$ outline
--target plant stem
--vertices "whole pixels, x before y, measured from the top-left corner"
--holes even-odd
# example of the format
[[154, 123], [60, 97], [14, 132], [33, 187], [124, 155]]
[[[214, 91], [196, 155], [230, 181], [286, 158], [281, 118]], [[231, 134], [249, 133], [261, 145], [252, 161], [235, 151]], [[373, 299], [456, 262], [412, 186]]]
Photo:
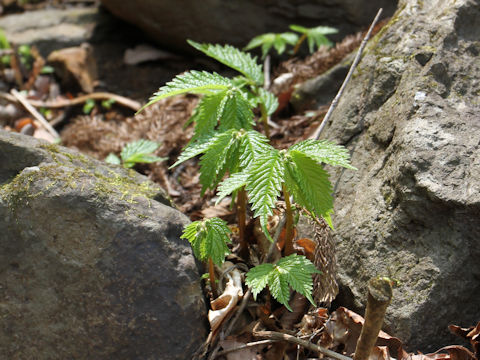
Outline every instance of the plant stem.
[[268, 120], [268, 115], [267, 110], [265, 104], [261, 103], [260, 104], [261, 116], [261, 120], [263, 124], [266, 138], [270, 138], [270, 134]]
[[356, 346], [354, 360], [367, 360], [377, 340], [378, 335], [383, 323], [386, 310], [392, 298], [392, 285], [390, 279], [380, 278], [369, 280], [368, 289], [368, 294], [366, 311], [365, 316], [365, 321], [361, 331], [361, 333]]
[[217, 298], [218, 295], [215, 281], [215, 277], [214, 266], [213, 262], [211, 258], [209, 258], [209, 276], [212, 292], [213, 297], [216, 298]]
[[248, 252], [248, 248], [245, 237], [246, 221], [246, 206], [247, 198], [246, 194], [245, 187], [243, 187], [238, 191], [237, 198], [237, 214], [239, 233], [239, 245], [240, 243], [239, 252], [240, 256], [246, 259]]
[[285, 239], [284, 256], [288, 256], [294, 253], [293, 242], [294, 233], [293, 228], [293, 213], [291, 207], [290, 196], [284, 184], [282, 186], [286, 205], [286, 209], [285, 213], [286, 217], [286, 230]]
[[293, 55], [295, 55], [297, 54], [299, 50], [301, 45], [307, 37], [307, 34], [305, 33], [304, 32], [298, 40], [294, 47], [293, 51]]

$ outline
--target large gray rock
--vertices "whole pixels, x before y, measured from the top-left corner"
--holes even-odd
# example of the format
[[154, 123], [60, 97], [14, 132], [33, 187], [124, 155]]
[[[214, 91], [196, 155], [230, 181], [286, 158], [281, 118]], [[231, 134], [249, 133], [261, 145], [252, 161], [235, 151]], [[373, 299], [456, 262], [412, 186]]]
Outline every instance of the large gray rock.
[[370, 42], [359, 66], [327, 128], [324, 137], [346, 144], [352, 151], [352, 162], [359, 170], [336, 173], [335, 217], [340, 283], [345, 299], [353, 296], [356, 309], [364, 306], [367, 280], [378, 275], [389, 275], [400, 282], [387, 313], [387, 327], [392, 333], [405, 341], [410, 349], [428, 351], [454, 342], [448, 335], [447, 324], [469, 326], [478, 323], [480, 312], [480, 80], [480, 3], [474, 0], [446, 1], [401, 0], [398, 11], [387, 26]]
[[207, 335], [206, 308], [195, 261], [188, 243], [180, 239], [181, 232], [188, 219], [172, 207], [160, 188], [134, 172], [107, 165], [61, 147], [40, 142], [32, 138], [0, 131], [0, 347], [3, 359], [189, 359]]
[[98, 24], [102, 23], [104, 18], [98, 13], [98, 9], [94, 8], [73, 8], [69, 9], [48, 9], [36, 11], [29, 11], [24, 13], [5, 16], [0, 19], [0, 28], [5, 30], [7, 39], [11, 42], [18, 45], [26, 44], [31, 45], [35, 45], [45, 57], [52, 51], [61, 48], [79, 45], [83, 42], [91, 38], [95, 29]]
[[102, 0], [102, 4], [119, 17], [138, 26], [160, 44], [179, 49], [191, 51], [185, 40], [190, 39], [202, 42], [217, 43], [227, 43], [241, 47], [245, 46], [250, 39], [257, 35], [269, 32], [281, 32], [290, 31], [288, 27], [292, 23], [308, 26], [331, 25], [341, 30], [337, 38], [356, 31], [370, 23], [380, 7], [384, 8], [386, 16], [395, 10], [397, 1], [393, 0], [269, 0], [231, 0], [227, 1], [209, 0], [200, 1], [192, 0], [171, 1], [161, 0], [138, 0], [134, 1], [114, 0]]

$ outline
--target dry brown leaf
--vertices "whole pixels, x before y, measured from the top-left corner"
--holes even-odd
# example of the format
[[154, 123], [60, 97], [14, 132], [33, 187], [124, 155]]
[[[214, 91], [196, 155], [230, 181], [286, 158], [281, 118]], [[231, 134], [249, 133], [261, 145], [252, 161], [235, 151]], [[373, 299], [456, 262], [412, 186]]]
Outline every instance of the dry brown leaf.
[[[213, 309], [208, 312], [208, 319], [210, 323], [212, 335], [216, 333], [225, 319], [231, 315], [235, 308], [239, 300], [243, 296], [242, 279], [240, 271], [236, 268], [226, 274], [226, 278], [228, 279], [224, 292], [216, 299], [211, 302], [211, 308]], [[222, 266], [223, 271], [233, 266], [233, 263], [229, 262], [225, 262]]]

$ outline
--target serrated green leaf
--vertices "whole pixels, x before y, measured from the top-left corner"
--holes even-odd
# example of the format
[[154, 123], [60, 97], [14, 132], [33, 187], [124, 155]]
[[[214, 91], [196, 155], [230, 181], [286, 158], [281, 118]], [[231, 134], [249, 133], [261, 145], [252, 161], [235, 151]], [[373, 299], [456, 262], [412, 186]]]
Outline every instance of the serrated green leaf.
[[154, 151], [156, 151], [160, 145], [157, 143], [149, 140], [141, 139], [142, 140], [135, 141], [128, 144], [123, 148], [120, 155], [124, 166], [128, 168], [133, 167], [137, 163], [148, 163], [165, 160], [165, 158], [162, 158], [151, 155]]
[[275, 203], [279, 197], [284, 176], [284, 167], [281, 155], [279, 151], [272, 148], [270, 152], [256, 158], [254, 162], [245, 170], [249, 176], [249, 181], [246, 186], [249, 197], [249, 201], [252, 205], [252, 209], [254, 212], [254, 217], [260, 217], [260, 222], [266, 236], [271, 240], [270, 236], [266, 230], [266, 226], [268, 221], [268, 216], [272, 215], [272, 210], [275, 206]]
[[252, 58], [250, 54], [244, 52], [232, 46], [228, 45], [220, 46], [222, 45], [204, 44], [197, 43], [191, 40], [187, 40], [190, 45], [209, 56], [239, 72], [256, 84], [261, 86], [263, 83], [263, 77], [262, 66], [256, 63], [256, 57]]
[[187, 239], [191, 243], [195, 256], [202, 261], [207, 261], [210, 257], [215, 264], [220, 265], [223, 263], [226, 254], [230, 252], [226, 244], [231, 242], [229, 235], [231, 232], [226, 222], [218, 218], [212, 218], [194, 222], [185, 227], [181, 238]]
[[249, 271], [246, 275], [245, 284], [252, 290], [252, 294], [255, 300], [258, 294], [266, 287], [268, 283], [268, 279], [273, 269], [274, 271], [274, 265], [269, 263], [265, 263], [257, 266], [249, 270]]
[[268, 143], [269, 141], [267, 137], [259, 132], [254, 130], [249, 131], [245, 132], [241, 138], [240, 145], [240, 165], [242, 169], [246, 169], [253, 161], [254, 159], [272, 151], [275, 149]]
[[298, 36], [293, 33], [288, 32], [286, 33], [268, 33], [260, 35], [252, 39], [249, 43], [243, 50], [250, 50], [256, 47], [262, 46], [262, 59], [264, 59], [272, 47], [272, 46], [276, 49], [278, 54], [282, 54], [285, 50], [287, 44], [293, 45], [298, 41]]
[[326, 216], [330, 214], [333, 208], [332, 187], [328, 179], [329, 175], [322, 167], [321, 165], [302, 152], [289, 149], [287, 159], [285, 183], [289, 192], [292, 194], [297, 203], [318, 216]]
[[245, 173], [239, 172], [233, 174], [222, 182], [220, 184], [218, 188], [217, 195], [218, 198], [215, 205], [219, 204], [222, 199], [239, 189], [246, 185], [249, 176]]
[[140, 154], [136, 154], [136, 155], [130, 157], [129, 160], [124, 162], [124, 166], [127, 168], [130, 168], [134, 166], [138, 163], [150, 163], [159, 162], [167, 160], [167, 158], [165, 157], [159, 157], [151, 155]]
[[202, 194], [207, 190], [205, 189], [215, 187], [225, 174], [228, 169], [232, 171], [239, 159], [238, 149], [239, 144], [236, 140], [236, 131], [232, 129], [232, 130], [217, 134], [213, 137], [209, 147], [206, 150], [200, 161], [200, 176], [199, 180], [202, 185]]
[[204, 71], [197, 71], [193, 70], [177, 76], [173, 80], [162, 87], [150, 98], [148, 103], [141, 108], [138, 112], [158, 101], [164, 98], [186, 93], [197, 94], [205, 94], [203, 95], [213, 94], [219, 91], [225, 90], [232, 86], [231, 80], [216, 73], [211, 73]]
[[317, 48], [322, 45], [331, 46], [332, 43], [325, 35], [336, 33], [338, 33], [338, 30], [332, 27], [320, 26], [312, 28], [307, 28], [302, 26], [296, 25], [290, 25], [290, 29], [301, 33], [306, 34], [310, 53], [313, 53], [315, 49], [315, 44]]
[[196, 111], [192, 120], [195, 124], [195, 130], [194, 135], [191, 141], [195, 141], [195, 140], [212, 134], [217, 126], [223, 112], [226, 96], [227, 98], [227, 89], [211, 95], [207, 95], [202, 98], [196, 108]]
[[275, 270], [272, 271], [268, 279], [268, 284], [270, 291], [272, 295], [276, 300], [282, 304], [291, 312], [292, 310], [288, 303], [290, 296], [290, 290], [287, 279], [285, 275], [281, 273], [279, 268], [275, 266]]
[[196, 140], [195, 142], [189, 144], [185, 147], [175, 163], [169, 167], [170, 169], [180, 164], [181, 163], [190, 159], [205, 152], [211, 144], [214, 139], [214, 135], [210, 136], [205, 136]]
[[341, 166], [350, 169], [356, 170], [356, 168], [350, 165], [350, 156], [348, 150], [344, 147], [325, 140], [315, 140], [311, 139], [300, 142], [294, 145], [289, 148], [289, 151], [300, 151], [314, 160], [320, 163], [324, 163], [335, 166]]
[[291, 312], [292, 310], [288, 303], [290, 296], [290, 287], [294, 290], [305, 296], [315, 306], [312, 296], [313, 283], [312, 276], [315, 273], [320, 273], [315, 267], [313, 263], [305, 257], [296, 254], [292, 254], [279, 260], [276, 265], [268, 264], [262, 264], [251, 269], [246, 275], [246, 283], [252, 291], [254, 298], [268, 285], [271, 293], [275, 299], [287, 307]]
[[312, 274], [316, 273], [320, 273], [312, 262], [305, 257], [293, 253], [292, 255], [282, 258], [278, 261], [276, 265], [278, 268], [283, 270], [282, 274], [285, 274], [286, 280], [293, 290], [303, 295], [315, 306], [314, 300], [311, 295], [313, 288]]
[[267, 111], [267, 115], [271, 115], [275, 112], [278, 107], [279, 103], [278, 102], [278, 98], [272, 93], [262, 88], [259, 88], [259, 95], [258, 95], [260, 102], [262, 102], [265, 106]]
[[103, 160], [106, 162], [111, 164], [120, 165], [121, 163], [121, 161], [119, 157], [112, 153], [111, 153]]
[[239, 91], [232, 91], [226, 96], [221, 113], [219, 114], [220, 118], [220, 123], [218, 129], [219, 131], [223, 131], [231, 129], [241, 130], [240, 129], [250, 130], [254, 124], [254, 115], [251, 109], [250, 103], [245, 99]]

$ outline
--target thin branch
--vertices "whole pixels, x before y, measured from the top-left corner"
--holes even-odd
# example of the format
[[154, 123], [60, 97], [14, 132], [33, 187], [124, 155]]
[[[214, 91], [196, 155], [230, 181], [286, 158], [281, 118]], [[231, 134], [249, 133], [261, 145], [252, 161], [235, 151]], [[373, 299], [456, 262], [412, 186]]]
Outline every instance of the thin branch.
[[262, 340], [254, 342], [252, 342], [233, 348], [225, 350], [223, 350], [217, 353], [217, 356], [220, 356], [225, 355], [229, 353], [238, 351], [261, 345], [269, 344], [274, 343], [280, 341], [278, 340], [269, 339], [265, 340]]
[[279, 332], [271, 331], [255, 331], [254, 329], [253, 334], [256, 337], [260, 337], [269, 339], [274, 340], [281, 340], [289, 342], [295, 344], [299, 345], [309, 350], [321, 353], [335, 359], [340, 360], [352, 360], [351, 358], [337, 353], [317, 345], [310, 342], [291, 335]]
[[58, 133], [48, 122], [29, 102], [28, 100], [15, 89], [11, 89], [11, 93], [15, 98], [15, 99], [23, 105], [27, 111], [29, 111], [32, 116], [41, 123], [42, 126], [56, 139], [60, 137]]
[[363, 51], [369, 39], [374, 27], [379, 19], [383, 10], [384, 9], [380, 8], [377, 13], [373, 21], [358, 50], [353, 62], [345, 79], [341, 87], [336, 96], [332, 102], [322, 122], [315, 132], [311, 138], [317, 140], [318, 140], [323, 130], [330, 118], [340, 99], [343, 94], [345, 89], [353, 74], [353, 73], [359, 62]]
[[[133, 100], [116, 94], [105, 92], [98, 92], [80, 96], [76, 98], [45, 102], [36, 100], [28, 100], [31, 105], [35, 107], [56, 108], [60, 108], [83, 104], [88, 100], [108, 100], [112, 99], [118, 104], [131, 109], [136, 112], [141, 108], [141, 104], [138, 102]], [[19, 102], [16, 98], [11, 96], [7, 93], [0, 93], [0, 97], [12, 102]]]

